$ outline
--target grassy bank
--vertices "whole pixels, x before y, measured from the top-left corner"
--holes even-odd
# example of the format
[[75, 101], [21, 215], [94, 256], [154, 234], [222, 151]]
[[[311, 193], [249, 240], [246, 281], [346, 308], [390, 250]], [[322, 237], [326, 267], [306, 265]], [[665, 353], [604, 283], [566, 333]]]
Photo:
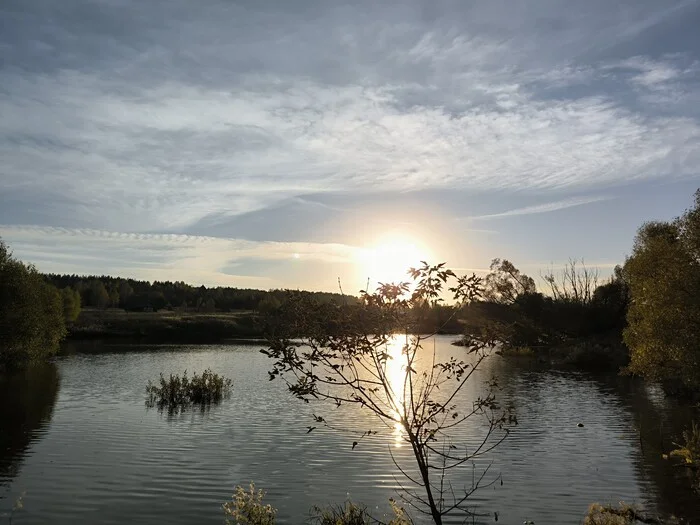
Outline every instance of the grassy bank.
[[[495, 352], [505, 358], [513, 357], [534, 359], [557, 366], [564, 366], [594, 372], [606, 372], [617, 373], [629, 363], [629, 351], [619, 338], [613, 337], [609, 338], [589, 338], [573, 341], [563, 342], [555, 346], [519, 346], [503, 345]], [[459, 339], [453, 344], [460, 345]]]
[[154, 343], [186, 342], [191, 343], [210, 343], [236, 339], [254, 339], [262, 337], [262, 327], [256, 312], [243, 310], [225, 313], [189, 313], [173, 311], [145, 312], [128, 312], [121, 309], [84, 309], [75, 323], [68, 327], [68, 340], [112, 339], [131, 340]]

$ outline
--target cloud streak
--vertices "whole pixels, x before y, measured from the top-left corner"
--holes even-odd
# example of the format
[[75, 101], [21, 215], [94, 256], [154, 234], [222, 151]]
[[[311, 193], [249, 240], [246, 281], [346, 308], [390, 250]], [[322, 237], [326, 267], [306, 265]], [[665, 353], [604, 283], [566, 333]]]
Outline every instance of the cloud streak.
[[602, 196], [592, 196], [590, 197], [578, 197], [536, 205], [513, 209], [504, 212], [468, 217], [465, 219], [472, 220], [487, 220], [534, 214], [547, 213], [598, 202], [610, 199], [610, 197]]

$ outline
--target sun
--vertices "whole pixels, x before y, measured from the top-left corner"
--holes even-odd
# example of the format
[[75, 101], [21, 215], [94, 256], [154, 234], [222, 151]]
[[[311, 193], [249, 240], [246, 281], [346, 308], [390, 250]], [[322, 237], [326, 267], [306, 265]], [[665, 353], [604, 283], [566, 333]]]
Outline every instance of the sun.
[[421, 261], [430, 259], [428, 250], [416, 241], [407, 237], [392, 235], [369, 249], [364, 250], [361, 256], [362, 271], [372, 284], [380, 282], [391, 283], [410, 281], [408, 274], [409, 268], [419, 266]]

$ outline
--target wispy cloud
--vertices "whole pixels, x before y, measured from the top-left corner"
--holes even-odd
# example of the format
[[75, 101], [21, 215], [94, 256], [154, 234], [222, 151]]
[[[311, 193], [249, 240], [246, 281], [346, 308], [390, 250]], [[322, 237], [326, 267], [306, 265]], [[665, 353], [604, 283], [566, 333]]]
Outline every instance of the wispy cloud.
[[486, 220], [533, 214], [547, 213], [569, 208], [607, 200], [611, 198], [606, 196], [592, 196], [590, 197], [578, 197], [525, 207], [513, 209], [498, 213], [474, 216], [464, 218], [461, 220]]
[[[165, 11], [168, 22], [163, 28], [147, 21], [158, 6], [128, 1], [112, 6], [115, 22], [98, 15], [100, 31], [112, 38], [110, 47], [96, 46], [96, 37], [62, 11], [54, 12], [55, 23], [42, 33], [34, 23], [42, 14], [31, 1], [19, 12], [8, 13], [20, 29], [0, 37], [8, 58], [1, 72], [0, 188], [5, 195], [35, 194], [59, 225], [78, 215], [83, 225], [121, 231], [180, 231], [209, 215], [249, 213], [304, 194], [328, 191], [417, 190], [430, 188], [577, 191], [636, 180], [695, 175], [700, 167], [698, 113], [656, 114], [633, 109], [624, 96], [619, 99], [599, 90], [596, 83], [605, 73], [608, 62], [583, 63], [577, 51], [592, 32], [610, 45], [620, 39], [620, 27], [647, 28], [675, 11], [629, 2], [618, 20], [596, 3], [586, 8], [545, 2], [518, 13], [518, 29], [495, 6], [451, 8], [428, 21], [398, 2], [360, 12], [347, 5], [314, 10], [312, 19], [303, 10], [245, 10], [212, 0], [205, 10], [181, 4]], [[698, 78], [678, 65], [685, 58], [671, 56], [659, 61], [637, 56], [619, 62], [631, 75], [631, 84], [649, 87]], [[543, 98], [543, 88], [578, 87], [565, 96]], [[680, 89], [675, 103], [685, 109], [684, 91]], [[541, 27], [543, 11], [550, 21]]]

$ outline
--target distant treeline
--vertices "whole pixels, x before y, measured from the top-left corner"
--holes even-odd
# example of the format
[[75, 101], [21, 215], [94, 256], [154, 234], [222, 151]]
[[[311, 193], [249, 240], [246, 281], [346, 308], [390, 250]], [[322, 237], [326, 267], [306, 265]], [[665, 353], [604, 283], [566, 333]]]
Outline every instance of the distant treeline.
[[[244, 310], [265, 312], [273, 310], [283, 302], [290, 292], [289, 290], [272, 290], [268, 291], [242, 288], [193, 286], [180, 281], [157, 281], [153, 282], [107, 276], [90, 276], [45, 274], [44, 278], [50, 284], [60, 289], [68, 288], [78, 292], [82, 307], [101, 308], [119, 308], [129, 311], [156, 311], [166, 309], [188, 312], [227, 312]], [[301, 292], [309, 295], [321, 302], [329, 302], [334, 300], [355, 301], [354, 297], [335, 293], [319, 292]]]
[[507, 260], [495, 259], [484, 281], [484, 296], [482, 300], [467, 305], [461, 314], [467, 335], [485, 337], [498, 341], [505, 353], [526, 353], [555, 358], [573, 364], [597, 368], [620, 367], [628, 362], [628, 353], [623, 343], [623, 332], [627, 325], [627, 315], [630, 302], [629, 288], [620, 266], [616, 267], [611, 278], [599, 283], [597, 270], [589, 268], [581, 261], [572, 260], [559, 272], [551, 271], [542, 277], [549, 287], [548, 294], [537, 291], [534, 280], [521, 272]]

